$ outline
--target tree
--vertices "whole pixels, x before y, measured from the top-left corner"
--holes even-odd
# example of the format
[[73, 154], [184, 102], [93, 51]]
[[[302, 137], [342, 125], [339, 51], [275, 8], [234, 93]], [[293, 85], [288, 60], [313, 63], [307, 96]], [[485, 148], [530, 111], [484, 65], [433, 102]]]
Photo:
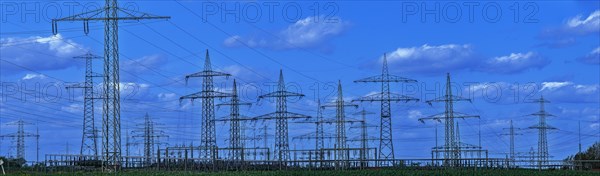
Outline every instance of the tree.
[[576, 169], [600, 169], [600, 142], [596, 142], [596, 143], [589, 147], [586, 151], [579, 153], [570, 156], [565, 159], [566, 162], [572, 162], [574, 165]]

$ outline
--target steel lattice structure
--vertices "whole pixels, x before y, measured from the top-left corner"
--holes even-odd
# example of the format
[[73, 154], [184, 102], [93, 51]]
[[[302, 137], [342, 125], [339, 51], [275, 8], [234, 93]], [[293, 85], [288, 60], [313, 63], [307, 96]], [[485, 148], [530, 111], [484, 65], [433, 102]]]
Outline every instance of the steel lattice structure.
[[[479, 115], [469, 115], [462, 113], [454, 111], [454, 102], [462, 101], [466, 101], [471, 102], [471, 100], [467, 98], [456, 96], [452, 94], [452, 89], [450, 75], [451, 74], [447, 73], [445, 95], [425, 102], [431, 105], [434, 102], [443, 102], [445, 105], [445, 111], [442, 113], [423, 118], [419, 118], [419, 122], [420, 121], [424, 123], [424, 120], [435, 120], [439, 122], [443, 121], [445, 125], [444, 132], [444, 146], [442, 147], [444, 150], [444, 166], [456, 167], [460, 165], [459, 161], [461, 156], [460, 150], [461, 144], [459, 140], [458, 129], [455, 129], [455, 124], [454, 119], [459, 118], [479, 118]], [[437, 146], [436, 146], [436, 148], [441, 148]]]
[[208, 50], [206, 50], [206, 54], [204, 66], [204, 71], [188, 75], [185, 78], [187, 84], [188, 78], [199, 77], [203, 78], [202, 85], [202, 90], [196, 93], [180, 97], [180, 101], [186, 99], [190, 99], [192, 102], [196, 99], [201, 99], [202, 103], [202, 114], [201, 145], [202, 150], [200, 152], [200, 156], [206, 159], [209, 159], [213, 161], [216, 159], [216, 154], [214, 153], [216, 146], [215, 119], [215, 109], [214, 98], [221, 98], [230, 97], [232, 94], [217, 91], [215, 90], [213, 80], [214, 77], [227, 77], [231, 76], [230, 74], [221, 72], [213, 71]]
[[276, 98], [276, 112], [266, 114], [252, 118], [256, 120], [261, 119], [275, 119], [276, 123], [275, 148], [274, 150], [275, 160], [279, 161], [278, 164], [280, 169], [287, 165], [287, 163], [290, 159], [289, 147], [288, 126], [288, 119], [292, 119], [303, 118], [307, 119], [311, 117], [297, 113], [289, 112], [287, 109], [287, 97], [302, 97], [305, 95], [298, 93], [290, 92], [286, 90], [286, 86], [284, 80], [282, 70], [280, 70], [278, 85], [277, 91], [269, 93], [259, 96], [259, 100], [267, 98]]
[[84, 90], [84, 101], [83, 124], [83, 132], [81, 144], [80, 155], [89, 155], [98, 156], [98, 149], [97, 140], [98, 139], [97, 130], [95, 124], [94, 103], [96, 98], [94, 92], [94, 83], [93, 79], [96, 77], [103, 77], [103, 75], [98, 73], [93, 72], [93, 60], [103, 58], [100, 56], [95, 55], [89, 52], [84, 55], [73, 57], [79, 59], [85, 59], [85, 81], [86, 82], [67, 86], [66, 89], [76, 88], [80, 88]]
[[379, 166], [387, 166], [394, 165], [393, 160], [395, 159], [392, 132], [392, 126], [391, 103], [392, 101], [397, 102], [404, 101], [402, 102], [419, 101], [419, 99], [390, 92], [390, 82], [413, 83], [418, 82], [415, 80], [401, 77], [389, 74], [386, 55], [384, 53], [383, 61], [382, 74], [354, 81], [355, 82], [366, 82], [381, 83], [381, 92], [373, 94], [354, 100], [352, 101], [370, 102], [377, 101], [381, 102], [381, 114], [380, 133], [379, 156], [380, 161]]
[[[373, 140], [376, 138], [370, 138], [368, 134], [368, 128], [374, 128], [378, 127], [375, 125], [371, 125], [367, 123], [366, 116], [369, 115], [375, 114], [375, 113], [367, 111], [363, 108], [362, 110], [353, 114], [354, 115], [361, 115], [361, 123], [359, 127], [361, 131], [359, 140], [360, 142], [361, 150], [359, 155], [362, 162], [361, 163], [361, 167], [366, 167], [367, 165], [368, 164], [364, 161], [367, 159], [367, 149], [369, 148], [368, 143], [369, 140]], [[357, 128], [355, 127], [349, 127], [352, 128]]]
[[104, 93], [102, 129], [103, 137], [102, 143], [103, 151], [103, 167], [107, 169], [116, 171], [121, 168], [121, 140], [120, 95], [119, 62], [118, 29], [118, 22], [122, 20], [130, 20], [137, 21], [149, 19], [168, 19], [171, 17], [163, 16], [157, 16], [141, 12], [120, 8], [118, 6], [117, 0], [106, 0], [103, 8], [98, 9], [67, 17], [52, 20], [52, 31], [54, 35], [58, 33], [57, 22], [66, 21], [82, 21], [84, 24], [84, 32], [89, 34], [89, 21], [100, 21], [104, 22], [104, 76], [103, 89]]
[[[160, 145], [159, 139], [168, 137], [163, 130], [157, 130], [156, 127], [161, 124], [154, 122], [152, 118], [146, 113], [144, 117], [144, 121], [142, 124], [138, 124], [138, 126], [142, 126], [140, 128], [132, 131], [133, 135], [132, 138], [143, 138], [143, 143], [142, 141], [144, 152], [145, 166], [151, 166], [153, 163], [154, 154], [155, 150], [155, 146]], [[130, 143], [125, 145], [136, 144], [134, 143]]]
[[550, 114], [545, 111], [545, 103], [551, 103], [545, 99], [542, 95], [540, 98], [533, 101], [533, 103], [539, 103], [540, 107], [539, 111], [530, 115], [539, 117], [538, 125], [530, 126], [529, 129], [538, 129], [538, 146], [537, 157], [536, 155], [537, 161], [538, 169], [543, 169], [541, 168], [548, 164], [548, 160], [549, 156], [547, 138], [547, 130], [552, 130], [557, 128], [550, 126], [546, 123], [546, 117], [550, 117], [555, 115]]
[[511, 121], [510, 119], [510, 127], [508, 128], [502, 128], [505, 130], [509, 130], [509, 133], [507, 134], [501, 134], [504, 135], [508, 135], [510, 139], [510, 146], [509, 155], [511, 162], [511, 166], [514, 167], [515, 165], [516, 156], [515, 149], [515, 135], [522, 135], [522, 133], [516, 133], [515, 130], [520, 130], [520, 128], [514, 128], [512, 119]]
[[345, 123], [347, 123], [345, 112], [345, 107], [353, 107], [357, 108], [358, 105], [345, 102], [343, 99], [343, 94], [342, 90], [341, 81], [338, 81], [337, 98], [334, 103], [329, 104], [321, 106], [322, 108], [333, 107], [336, 109], [335, 126], [336, 124], [336, 143], [335, 147], [336, 153], [335, 157], [336, 161], [336, 168], [346, 168], [348, 165], [347, 161], [349, 158], [348, 154], [346, 150], [348, 147], [346, 140], [347, 140]]
[[243, 150], [244, 146], [242, 142], [242, 136], [241, 121], [246, 120], [241, 118], [239, 110], [239, 105], [251, 106], [251, 103], [247, 103], [241, 102], [238, 96], [237, 85], [235, 78], [233, 81], [233, 87], [231, 95], [231, 100], [228, 102], [219, 104], [216, 106], [230, 106], [230, 116], [216, 120], [219, 121], [230, 121], [230, 137], [229, 142], [230, 140], [231, 156], [232, 161], [244, 161], [244, 155]]
[[0, 138], [4, 138], [7, 137], [13, 138], [16, 142], [16, 156], [17, 160], [18, 158], [25, 159], [25, 138], [28, 137], [35, 137], [38, 141], [39, 143], [39, 133], [37, 134], [29, 133], [25, 131], [24, 126], [27, 125], [33, 125], [30, 123], [28, 123], [22, 120], [17, 121], [6, 124], [9, 125], [13, 125], [17, 126], [17, 132], [11, 134], [1, 135]]

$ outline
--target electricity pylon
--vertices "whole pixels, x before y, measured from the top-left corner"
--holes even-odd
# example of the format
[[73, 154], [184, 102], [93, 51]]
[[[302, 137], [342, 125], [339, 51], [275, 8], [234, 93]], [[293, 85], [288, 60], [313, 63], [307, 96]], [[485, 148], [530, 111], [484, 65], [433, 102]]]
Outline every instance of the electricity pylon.
[[349, 162], [347, 162], [349, 158], [347, 150], [348, 147], [346, 143], [346, 129], [345, 125], [346, 121], [345, 114], [345, 107], [353, 107], [357, 109], [358, 105], [349, 103], [344, 101], [343, 96], [341, 81], [338, 81], [338, 87], [337, 98], [334, 103], [323, 105], [322, 108], [333, 107], [336, 109], [336, 116], [335, 120], [336, 128], [336, 142], [335, 149], [336, 153], [335, 157], [336, 161], [336, 168], [340, 168], [342, 169], [348, 167]]
[[100, 56], [95, 55], [89, 52], [81, 56], [73, 57], [79, 59], [85, 59], [86, 70], [85, 75], [85, 82], [67, 86], [66, 89], [79, 88], [84, 89], [84, 102], [83, 125], [82, 139], [81, 144], [80, 155], [93, 155], [95, 159], [98, 155], [98, 150], [97, 141], [98, 137], [96, 132], [97, 130], [95, 126], [94, 101], [99, 98], [95, 97], [94, 90], [94, 83], [93, 79], [96, 77], [102, 77], [102, 74], [96, 73], [93, 72], [93, 60], [103, 58]]
[[[363, 108], [364, 109], [360, 111], [353, 114], [354, 115], [361, 115], [361, 123], [359, 127], [361, 131], [360, 140], [361, 149], [359, 154], [360, 156], [361, 163], [361, 167], [366, 167], [367, 165], [366, 159], [367, 159], [368, 141], [376, 138], [369, 138], [368, 132], [367, 128], [374, 128], [378, 127], [375, 125], [371, 125], [367, 123], [366, 116], [369, 115], [375, 114], [375, 113], [367, 111]], [[353, 127], [349, 127], [352, 128], [358, 128], [355, 126]]]
[[391, 101], [400, 102], [419, 101], [419, 99], [390, 92], [390, 82], [414, 83], [418, 81], [415, 80], [401, 77], [389, 74], [386, 55], [384, 53], [383, 61], [382, 74], [354, 81], [355, 82], [368, 82], [381, 83], [381, 92], [372, 94], [352, 101], [369, 102], [377, 101], [381, 102], [381, 116], [380, 133], [379, 156], [380, 166], [387, 166], [394, 165], [393, 160], [395, 159], [392, 132], [392, 128]]
[[[325, 123], [323, 117], [323, 109], [321, 106], [321, 102], [319, 98], [317, 101], [317, 114], [315, 120], [307, 121], [303, 121], [293, 122], [296, 123], [304, 123], [313, 124], [317, 127], [314, 133], [309, 133], [301, 136], [309, 136], [313, 135], [314, 136], [309, 138], [311, 139], [315, 139], [315, 150], [316, 154], [320, 160], [324, 160], [324, 153], [320, 150], [324, 148], [324, 141], [325, 137], [324, 132], [324, 128], [323, 124]], [[298, 138], [294, 136], [294, 139], [305, 139], [302, 137]]]
[[287, 97], [302, 97], [305, 95], [298, 93], [290, 92], [286, 90], [286, 86], [284, 80], [282, 70], [280, 72], [278, 83], [278, 87], [277, 91], [265, 94], [258, 97], [259, 101], [266, 98], [276, 98], [276, 112], [266, 114], [252, 118], [257, 120], [262, 119], [275, 119], [276, 123], [275, 148], [274, 154], [279, 165], [279, 169], [283, 169], [284, 165], [285, 167], [290, 158], [289, 146], [288, 127], [288, 119], [294, 119], [303, 118], [307, 119], [311, 117], [297, 113], [289, 112], [287, 109]]
[[55, 36], [58, 32], [57, 22], [66, 21], [82, 21], [84, 25], [84, 33], [89, 34], [89, 21], [100, 21], [104, 22], [104, 83], [103, 124], [102, 129], [103, 135], [103, 167], [107, 170], [111, 170], [118, 171], [121, 167], [121, 143], [120, 110], [119, 63], [118, 30], [118, 22], [124, 20], [130, 20], [137, 21], [149, 19], [168, 19], [171, 17], [163, 16], [158, 16], [131, 10], [120, 8], [118, 6], [117, 0], [105, 0], [105, 6], [102, 8], [67, 17], [52, 20], [52, 31]]
[[36, 134], [25, 132], [24, 127], [26, 125], [34, 125], [21, 120], [19, 120], [14, 122], [8, 123], [5, 125], [13, 125], [17, 126], [17, 132], [11, 134], [1, 135], [0, 138], [9, 138], [7, 137], [13, 138], [16, 142], [16, 158], [19, 159], [25, 159], [25, 138], [28, 137], [35, 137], [39, 143], [39, 134]]
[[509, 130], [509, 133], [507, 134], [500, 134], [503, 135], [508, 135], [510, 138], [510, 149], [509, 154], [512, 168], [513, 167], [515, 166], [515, 157], [516, 159], [515, 152], [515, 135], [522, 135], [522, 133], [515, 133], [515, 130], [520, 130], [520, 128], [514, 128], [512, 119], [511, 121], [510, 119], [510, 127], [508, 128], [502, 128], [505, 130]]
[[235, 78], [233, 81], [233, 87], [231, 99], [229, 102], [219, 104], [216, 106], [230, 106], [230, 116], [216, 120], [219, 121], [230, 121], [230, 146], [232, 154], [231, 156], [233, 161], [244, 161], [244, 156], [243, 149], [244, 147], [242, 143], [242, 132], [240, 123], [244, 120], [240, 118], [241, 116], [239, 112], [239, 105], [251, 106], [251, 103], [240, 102], [238, 95], [237, 88], [237, 84]]
[[444, 121], [445, 125], [444, 132], [445, 130], [444, 147], [443, 145], [444, 153], [444, 166], [455, 167], [459, 166], [459, 161], [461, 156], [460, 151], [460, 144], [459, 137], [457, 134], [457, 129], [455, 129], [455, 124], [454, 119], [459, 118], [479, 118], [479, 115], [469, 115], [462, 113], [454, 111], [454, 102], [462, 101], [466, 101], [471, 102], [471, 100], [467, 98], [456, 96], [452, 94], [452, 89], [450, 75], [451, 74], [447, 73], [446, 88], [446, 92], [445, 96], [440, 97], [430, 100], [426, 101], [430, 106], [434, 102], [445, 102], [445, 111], [442, 113], [418, 119], [420, 122], [424, 123], [424, 120], [435, 120], [439, 122]]
[[547, 140], [547, 130], [552, 130], [557, 129], [557, 128], [550, 126], [546, 123], [546, 117], [550, 117], [555, 115], [550, 114], [545, 111], [545, 103], [550, 103], [549, 101], [545, 100], [543, 96], [541, 96], [540, 99], [537, 99], [532, 102], [535, 103], [539, 103], [540, 105], [540, 110], [537, 112], [529, 115], [540, 117], [537, 125], [531, 126], [528, 128], [533, 129], [537, 129], [538, 131], [538, 142], [537, 161], [538, 169], [541, 170], [543, 166], [548, 164], [548, 160], [549, 156]]
[[133, 138], [143, 138], [144, 154], [145, 162], [145, 166], [150, 166], [153, 164], [152, 161], [154, 157], [155, 147], [156, 145], [160, 145], [159, 138], [164, 138], [168, 137], [162, 130], [158, 130], [154, 127], [161, 125], [153, 121], [147, 112], [144, 117], [144, 120], [143, 124], [138, 124], [142, 128], [131, 131], [134, 135], [133, 134]]
[[196, 99], [201, 99], [202, 103], [202, 120], [201, 137], [200, 156], [205, 159], [209, 159], [212, 161], [216, 161], [216, 143], [215, 120], [215, 111], [214, 98], [221, 98], [230, 97], [232, 94], [220, 92], [215, 90], [213, 80], [214, 77], [227, 77], [231, 76], [231, 74], [214, 71], [213, 72], [208, 50], [206, 50], [206, 54], [204, 66], [204, 70], [203, 71], [185, 76], [186, 84], [189, 78], [197, 77], [201, 77], [203, 79], [202, 84], [202, 90], [196, 93], [180, 97], [180, 102], [185, 99], [190, 99], [192, 102]]

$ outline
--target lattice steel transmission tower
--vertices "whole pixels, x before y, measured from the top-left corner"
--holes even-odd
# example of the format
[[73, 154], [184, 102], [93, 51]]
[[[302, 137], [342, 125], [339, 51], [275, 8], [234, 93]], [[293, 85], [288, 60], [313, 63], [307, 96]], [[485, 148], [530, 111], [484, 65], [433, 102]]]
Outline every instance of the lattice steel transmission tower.
[[314, 133], [310, 133], [295, 137], [293, 138], [296, 139], [315, 139], [315, 152], [318, 157], [322, 160], [324, 156], [324, 153], [320, 150], [324, 148], [324, 138], [325, 140], [324, 125], [325, 121], [323, 118], [323, 110], [320, 99], [318, 99], [317, 102], [317, 114], [314, 120], [307, 121], [303, 121], [293, 122], [296, 123], [300, 123], [313, 124], [317, 127], [316, 128]]
[[346, 118], [345, 111], [345, 107], [353, 107], [358, 108], [358, 105], [345, 102], [343, 98], [343, 94], [342, 90], [341, 81], [338, 81], [338, 87], [337, 98], [334, 103], [323, 105], [322, 108], [333, 107], [336, 109], [335, 126], [336, 124], [336, 142], [335, 149], [336, 153], [335, 157], [336, 161], [336, 168], [345, 168], [349, 166], [347, 162], [349, 158], [347, 149], [348, 147], [346, 140], [347, 140], [345, 123], [347, 123]]
[[35, 141], [39, 143], [39, 134], [35, 134], [26, 132], [24, 128], [25, 125], [34, 125], [21, 120], [19, 120], [14, 122], [8, 123], [5, 125], [13, 125], [17, 126], [17, 132], [11, 134], [1, 135], [0, 138], [7, 138], [9, 137], [14, 139], [16, 144], [16, 157], [17, 159], [22, 158], [20, 159], [25, 159], [25, 138], [28, 137], [34, 137], [38, 140]]
[[209, 159], [212, 161], [216, 161], [216, 143], [215, 120], [215, 109], [214, 98], [221, 98], [230, 97], [232, 94], [216, 91], [213, 82], [214, 77], [227, 77], [231, 76], [230, 74], [221, 72], [213, 71], [210, 59], [208, 50], [206, 50], [206, 54], [204, 66], [204, 70], [203, 71], [188, 75], [185, 78], [187, 84], [188, 78], [199, 77], [203, 78], [202, 85], [202, 90], [196, 93], [180, 97], [180, 101], [186, 99], [190, 99], [192, 102], [196, 99], [201, 99], [202, 103], [202, 118], [201, 133], [200, 156], [205, 159]]
[[237, 84], [235, 78], [233, 81], [233, 89], [231, 95], [231, 100], [228, 102], [219, 104], [216, 106], [230, 106], [230, 114], [227, 118], [218, 119], [217, 121], [230, 121], [230, 142], [231, 154], [232, 160], [237, 161], [243, 161], [244, 159], [242, 136], [241, 122], [247, 119], [241, 119], [241, 116], [239, 112], [239, 106], [251, 106], [251, 103], [240, 102], [238, 95], [237, 88]]
[[384, 53], [383, 61], [382, 74], [354, 81], [355, 82], [366, 82], [381, 83], [381, 92], [375, 93], [352, 101], [369, 102], [377, 101], [381, 102], [381, 120], [380, 127], [379, 162], [379, 166], [387, 166], [394, 165], [393, 160], [395, 159], [392, 132], [392, 126], [391, 103], [392, 101], [397, 102], [404, 101], [402, 102], [419, 101], [419, 99], [390, 92], [390, 82], [414, 83], [418, 81], [415, 80], [401, 77], [389, 74], [386, 55]]
[[81, 142], [80, 155], [92, 155], [97, 158], [98, 154], [98, 148], [97, 141], [98, 137], [97, 132], [95, 125], [94, 101], [100, 98], [95, 97], [94, 90], [94, 81], [93, 81], [95, 77], [101, 77], [104, 75], [97, 73], [93, 72], [93, 59], [100, 59], [103, 57], [95, 55], [89, 52], [84, 55], [73, 57], [79, 59], [85, 59], [85, 70], [86, 68], [85, 76], [85, 82], [67, 86], [66, 89], [79, 88], [84, 89], [84, 101], [83, 124], [82, 140]]
[[280, 169], [287, 165], [287, 163], [290, 159], [289, 145], [288, 128], [288, 119], [294, 119], [303, 118], [307, 119], [311, 117], [297, 113], [289, 112], [287, 109], [287, 97], [302, 97], [305, 95], [298, 93], [290, 92], [286, 90], [286, 87], [282, 71], [281, 69], [280, 72], [277, 91], [265, 94], [258, 97], [259, 101], [266, 98], [276, 98], [276, 112], [270, 113], [255, 117], [252, 119], [275, 119], [276, 123], [275, 148], [274, 152], [275, 158], [279, 162], [278, 164]]
[[[360, 125], [359, 127], [361, 131], [360, 136], [360, 143], [361, 149], [359, 154], [361, 162], [361, 167], [368, 167], [366, 159], [368, 158], [367, 153], [369, 147], [368, 145], [368, 141], [371, 140], [375, 140], [375, 138], [370, 138], [368, 134], [368, 128], [374, 128], [378, 127], [376, 125], [372, 125], [367, 123], [366, 116], [369, 115], [375, 114], [375, 113], [367, 111], [363, 108], [362, 110], [353, 114], [354, 115], [361, 115], [361, 120]], [[357, 128], [355, 127], [349, 127], [352, 128]]]
[[502, 128], [505, 130], [509, 130], [509, 133], [500, 135], [508, 135], [510, 139], [510, 146], [509, 155], [511, 163], [511, 166], [515, 166], [516, 155], [515, 150], [515, 135], [522, 135], [522, 133], [516, 133], [515, 130], [520, 130], [520, 128], [514, 128], [512, 119], [511, 121], [510, 119], [510, 127], [508, 128]]
[[545, 99], [542, 95], [540, 98], [533, 101], [533, 103], [540, 103], [540, 110], [537, 112], [529, 115], [540, 117], [537, 125], [531, 126], [528, 128], [538, 130], [538, 142], [537, 161], [538, 169], [542, 169], [546, 165], [548, 164], [548, 160], [549, 156], [547, 140], [547, 130], [553, 130], [558, 128], [550, 126], [546, 123], [546, 117], [550, 117], [555, 115], [550, 114], [545, 111], [545, 103], [551, 103]]
[[84, 25], [84, 32], [89, 34], [89, 21], [104, 21], [104, 86], [103, 121], [102, 125], [103, 139], [103, 167], [108, 170], [111, 169], [117, 172], [121, 167], [121, 143], [120, 110], [119, 63], [118, 30], [118, 22], [124, 20], [130, 20], [137, 21], [149, 19], [168, 19], [171, 17], [163, 16], [157, 16], [145, 13], [122, 8], [118, 7], [117, 0], [106, 0], [103, 8], [98, 9], [67, 17], [52, 20], [52, 31], [55, 36], [58, 32], [57, 22], [66, 21], [82, 21]]
[[457, 96], [453, 95], [452, 90], [450, 75], [448, 72], [447, 74], [445, 95], [431, 100], [426, 101], [430, 106], [434, 102], [441, 102], [445, 103], [445, 112], [422, 118], [418, 120], [424, 123], [424, 120], [435, 120], [439, 122], [444, 121], [445, 126], [444, 131], [445, 136], [443, 149], [444, 149], [444, 165], [446, 166], [455, 167], [459, 166], [460, 162], [461, 153], [460, 152], [460, 144], [458, 132], [455, 128], [455, 124], [454, 119], [459, 118], [479, 118], [479, 115], [469, 115], [462, 113], [454, 111], [454, 102], [462, 101], [466, 101], [471, 102], [470, 99]]
[[145, 166], [151, 166], [153, 163], [154, 154], [155, 150], [155, 146], [160, 145], [159, 139], [168, 137], [163, 130], [158, 130], [154, 127], [161, 124], [154, 122], [147, 112], [144, 117], [144, 120], [143, 124], [138, 124], [141, 128], [132, 131], [133, 135], [133, 138], [143, 138], [144, 154], [145, 162]]

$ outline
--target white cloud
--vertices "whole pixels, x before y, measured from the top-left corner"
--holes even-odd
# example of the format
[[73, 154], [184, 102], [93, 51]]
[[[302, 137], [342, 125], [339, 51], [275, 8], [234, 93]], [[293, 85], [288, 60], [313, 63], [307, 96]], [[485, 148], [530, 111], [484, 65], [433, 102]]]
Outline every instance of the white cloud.
[[596, 35], [600, 34], [600, 10], [595, 11], [586, 16], [581, 14], [574, 17], [568, 18], [564, 23], [559, 26], [554, 27], [545, 29], [541, 32], [538, 38], [545, 41], [538, 46], [546, 46], [552, 48], [558, 48], [572, 46], [577, 43], [577, 38], [588, 35]]
[[511, 53], [510, 55], [495, 57], [490, 59], [486, 62], [478, 69], [479, 71], [488, 72], [507, 74], [511, 74], [518, 73], [534, 68], [540, 69], [544, 67], [550, 63], [550, 60], [547, 59], [534, 52], [528, 52], [526, 53]]
[[579, 61], [583, 63], [590, 64], [600, 64], [600, 47], [598, 47], [586, 55], [577, 59]]
[[591, 13], [586, 17], [581, 16], [583, 15], [578, 15], [568, 20], [565, 26], [570, 29], [577, 30], [582, 33], [587, 33], [596, 32], [600, 30], [600, 10], [597, 10]]
[[416, 119], [424, 117], [424, 116], [421, 111], [417, 110], [410, 110], [408, 113], [408, 118], [411, 119]]
[[68, 106], [63, 106], [62, 105], [61, 110], [64, 111], [72, 113], [78, 113], [82, 112], [83, 108], [84, 107], [80, 104], [71, 104]]
[[45, 75], [41, 74], [35, 74], [29, 73], [25, 75], [22, 79], [22, 80], [26, 80], [37, 79], [35, 78], [40, 79], [45, 79], [46, 77]]
[[569, 85], [573, 84], [570, 82], [543, 82], [542, 85], [542, 89], [541, 87], [540, 91], [548, 90], [552, 90], [563, 87]]
[[266, 36], [256, 36], [244, 37], [236, 35], [226, 38], [223, 43], [226, 47], [239, 47], [244, 46], [274, 49], [287, 49], [310, 48], [316, 48], [323, 47], [330, 38], [340, 35], [347, 27], [349, 24], [338, 17], [335, 17], [328, 19], [322, 16], [313, 16], [299, 20], [283, 29], [274, 33], [274, 34]]
[[[87, 50], [81, 45], [69, 39], [65, 39], [59, 34], [46, 37], [39, 36], [35, 36], [24, 38], [19, 38], [9, 37], [0, 39], [0, 51], [2, 54], [0, 57], [4, 60], [29, 69], [36, 70], [58, 70], [77, 65], [78, 62], [75, 62], [71, 57], [83, 54]], [[19, 71], [24, 71], [23, 69], [12, 65], [13, 64], [0, 64], [2, 69], [11, 70], [13, 74]]]
[[409, 72], [424, 73], [437, 74], [447, 72], [454, 70], [464, 69], [468, 68], [476, 63], [477, 59], [471, 45], [465, 44], [461, 45], [457, 44], [431, 45], [425, 44], [418, 47], [401, 47], [391, 52], [387, 56], [388, 62], [390, 66], [403, 72]]
[[474, 51], [474, 46], [467, 44], [454, 44], [432, 45], [425, 44], [417, 47], [401, 47], [389, 53], [387, 57], [389, 65], [395, 70], [399, 70], [403, 73], [409, 72], [415, 73], [439, 75], [448, 72], [453, 72], [459, 70], [470, 70], [493, 73], [504, 74], [512, 74], [521, 72], [533, 68], [541, 69], [550, 63], [549, 60], [534, 52], [518, 53], [512, 53], [508, 55], [489, 58], [487, 59]]

